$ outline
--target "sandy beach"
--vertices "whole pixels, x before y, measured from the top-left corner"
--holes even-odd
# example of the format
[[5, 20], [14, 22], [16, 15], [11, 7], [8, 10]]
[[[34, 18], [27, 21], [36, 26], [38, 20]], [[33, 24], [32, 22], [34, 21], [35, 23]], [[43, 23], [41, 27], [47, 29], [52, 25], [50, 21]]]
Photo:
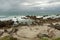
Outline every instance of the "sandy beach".
[[[19, 23], [19, 20], [15, 16], [14, 21], [11, 20], [9, 20], [8, 21], [6, 20], [6, 21], [0, 21], [0, 26], [2, 27], [0, 28], [0, 38], [4, 37], [4, 36], [8, 36], [9, 35], [15, 38], [17, 38], [18, 40], [40, 40], [41, 38], [48, 38], [50, 40], [54, 39], [54, 38], [59, 38], [60, 37], [60, 18], [47, 18], [47, 19], [43, 19], [43, 18], [37, 18], [36, 16], [27, 16], [20, 19], [22, 19]], [[23, 21], [22, 20], [23, 20]], [[22, 21], [22, 22], [21, 22]]]
[[[42, 26], [37, 26], [39, 25], [35, 26], [24, 26], [20, 27], [22, 26], [17, 27], [18, 31], [16, 33], [10, 34], [14, 37], [19, 39], [17, 40], [41, 40], [36, 36], [40, 33], [44, 34], [48, 34], [47, 30], [50, 28], [45, 24]], [[55, 38], [60, 37], [60, 31], [58, 30], [53, 31], [55, 32], [55, 37], [54, 35]], [[9, 35], [8, 33], [4, 33], [1, 37], [3, 37]], [[53, 28], [51, 28], [50, 31], [55, 29]], [[8, 31], [12, 30], [10, 29], [12, 28], [8, 29]]]

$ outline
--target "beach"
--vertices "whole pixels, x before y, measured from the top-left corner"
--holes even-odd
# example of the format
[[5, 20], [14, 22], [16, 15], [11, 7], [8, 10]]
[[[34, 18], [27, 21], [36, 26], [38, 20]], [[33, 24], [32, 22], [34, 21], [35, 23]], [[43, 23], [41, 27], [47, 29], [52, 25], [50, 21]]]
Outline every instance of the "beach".
[[[42, 19], [42, 16], [38, 16], [36, 19], [35, 16], [20, 16], [19, 18], [18, 17], [13, 17], [12, 19], [13, 19], [14, 21], [13, 21], [9, 19], [8, 21], [6, 20], [6, 21], [1, 21], [1, 23], [0, 24], [2, 23], [2, 25], [4, 24], [9, 26], [6, 26], [6, 28], [3, 26], [0, 28], [0, 34], [2, 35], [0, 36], [0, 39], [2, 37], [10, 35], [13, 36], [14, 38], [17, 38], [18, 40], [40, 40], [40, 39], [45, 37], [48, 38], [49, 40], [52, 40], [53, 38], [57, 38], [60, 37], [60, 21], [59, 20], [60, 20], [60, 18], [59, 17], [56, 17], [51, 19], [47, 19], [47, 18], [51, 18], [51, 16], [45, 17]], [[21, 20], [20, 20], [16, 22], [16, 20], [18, 20], [20, 18]], [[22, 19], [20, 17], [22, 17]], [[56, 20], [57, 18], [58, 20]], [[32, 22], [31, 20], [33, 20]], [[3, 34], [1, 34], [2, 32]], [[29, 19], [31, 19], [29, 20]], [[25, 20], [27, 20], [25, 21]], [[19, 21], [21, 21], [19, 22]], [[9, 27], [7, 28], [7, 27]], [[18, 19], [17, 19], [18, 18]], [[5, 19], [4, 19], [5, 20]], [[13, 23], [14, 22], [14, 23]], [[9, 24], [8, 23], [9, 23]], [[11, 23], [12, 23], [12, 24]], [[1, 25], [0, 25], [1, 26]], [[2, 28], [3, 27], [3, 28]]]
[[[10, 34], [14, 37], [19, 39], [20, 40], [39, 40], [41, 39], [36, 36], [40, 33], [44, 34], [48, 34], [47, 30], [50, 28], [46, 26], [48, 25], [43, 25], [45, 26], [22, 26], [21, 28], [21, 26], [17, 28], [18, 30], [16, 34], [14, 34], [16, 33]], [[55, 32], [55, 34], [54, 38], [56, 38], [60, 37], [60, 31], [58, 30], [53, 31]], [[2, 37], [6, 36], [11, 35], [7, 33], [4, 33], [1, 37]], [[53, 30], [54, 30], [52, 27], [50, 31]], [[7, 29], [10, 30], [12, 29]]]

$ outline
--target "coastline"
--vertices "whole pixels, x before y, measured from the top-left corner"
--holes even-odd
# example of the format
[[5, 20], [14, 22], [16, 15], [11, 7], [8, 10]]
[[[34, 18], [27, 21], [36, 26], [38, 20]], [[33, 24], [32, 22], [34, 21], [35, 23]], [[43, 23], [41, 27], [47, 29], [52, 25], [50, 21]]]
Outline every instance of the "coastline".
[[[45, 16], [18, 16], [18, 17], [15, 17], [15, 16], [11, 17], [11, 18], [9, 17], [8, 18], [10, 18], [9, 20], [3, 20], [3, 21], [0, 21], [0, 23], [1, 24], [0, 27], [3, 27], [0, 29], [0, 34], [1, 34], [0, 39], [1, 37], [8, 36], [8, 35], [12, 35], [14, 37], [20, 40], [40, 40], [40, 37], [46, 37], [49, 38], [49, 39], [56, 38], [60, 37], [60, 15], [58, 15], [59, 17], [53, 18], [51, 16], [46, 16], [46, 15]], [[41, 35], [47, 35], [47, 36], [41, 36]], [[31, 21], [32, 19], [33, 21]], [[20, 19], [18, 20], [18, 19]], [[19, 21], [21, 21], [19, 22]], [[54, 16], [55, 17], [55, 16]], [[44, 18], [43, 17], [44, 17]], [[11, 18], [12, 18], [12, 19]], [[43, 18], [43, 19], [42, 19]], [[23, 21], [22, 21], [23, 20]], [[26, 20], [26, 21], [25, 20]], [[31, 23], [30, 23], [31, 22]], [[3, 24], [4, 24], [4, 25]], [[3, 25], [3, 26], [2, 26]]]

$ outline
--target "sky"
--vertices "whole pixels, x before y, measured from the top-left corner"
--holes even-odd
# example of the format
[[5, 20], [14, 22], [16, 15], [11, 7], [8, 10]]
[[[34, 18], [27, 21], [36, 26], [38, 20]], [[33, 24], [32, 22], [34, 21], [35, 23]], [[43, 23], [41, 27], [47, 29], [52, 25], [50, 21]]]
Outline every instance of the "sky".
[[35, 11], [33, 12], [39, 11], [43, 12], [44, 11], [55, 11], [60, 12], [60, 0], [0, 0], [0, 14], [3, 13], [3, 15], [6, 11], [8, 15], [9, 11], [12, 12], [22, 12], [29, 11], [27, 12]]

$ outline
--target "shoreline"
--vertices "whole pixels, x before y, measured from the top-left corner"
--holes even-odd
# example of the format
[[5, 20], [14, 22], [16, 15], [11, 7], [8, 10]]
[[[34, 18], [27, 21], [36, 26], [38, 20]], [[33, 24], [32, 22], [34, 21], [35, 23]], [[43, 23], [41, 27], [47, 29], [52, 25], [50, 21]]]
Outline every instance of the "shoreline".
[[[16, 16], [15, 18], [14, 16], [12, 21], [12, 19], [10, 20], [8, 20], [0, 21], [0, 29], [1, 27], [0, 32], [0, 38], [6, 36], [8, 36], [9, 35], [14, 37], [20, 40], [40, 40], [40, 37], [44, 38], [45, 37], [50, 39], [60, 37], [60, 17], [58, 18], [52, 18], [48, 17], [47, 19], [43, 19], [43, 17], [39, 18], [41, 17], [31, 16], [20, 16], [20, 18], [19, 16], [17, 20]], [[19, 19], [22, 19], [20, 20], [22, 21], [18, 20]], [[43, 16], [46, 17], [48, 16]], [[59, 14], [59, 16], [60, 16], [60, 15]], [[25, 20], [26, 20], [26, 21], [25, 22]], [[31, 22], [31, 23], [30, 24], [30, 22]]]

